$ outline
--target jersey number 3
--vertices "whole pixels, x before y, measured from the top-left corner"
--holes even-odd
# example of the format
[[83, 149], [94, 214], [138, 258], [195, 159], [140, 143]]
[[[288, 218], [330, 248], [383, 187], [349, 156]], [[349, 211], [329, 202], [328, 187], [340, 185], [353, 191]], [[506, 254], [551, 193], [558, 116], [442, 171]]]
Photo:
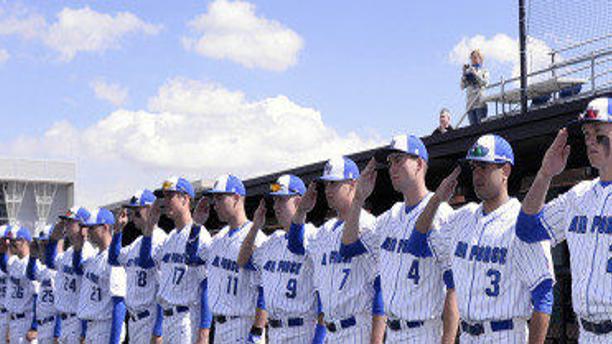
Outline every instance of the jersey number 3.
[[501, 272], [497, 270], [493, 269], [489, 269], [486, 274], [487, 276], [491, 278], [491, 287], [485, 289], [485, 291], [486, 295], [492, 297], [496, 297], [499, 295], [500, 289], [499, 283], [500, 283], [501, 276]]

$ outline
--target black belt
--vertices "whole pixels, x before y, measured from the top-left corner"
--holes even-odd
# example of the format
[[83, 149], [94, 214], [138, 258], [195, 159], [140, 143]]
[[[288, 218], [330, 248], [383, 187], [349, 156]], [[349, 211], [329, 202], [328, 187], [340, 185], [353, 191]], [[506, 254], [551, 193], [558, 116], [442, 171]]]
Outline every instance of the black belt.
[[178, 306], [167, 309], [164, 309], [163, 314], [166, 317], [170, 317], [174, 315], [175, 314], [177, 314], [185, 312], [189, 310], [189, 308], [185, 306]]
[[38, 320], [37, 321], [38, 325], [41, 326], [45, 325], [46, 324], [54, 321], [55, 320], [55, 316], [51, 316], [46, 318]]
[[61, 317], [62, 320], [67, 320], [65, 319], [71, 318], [76, 316], [76, 313], [61, 313], [60, 317]]
[[150, 314], [149, 310], [145, 310], [143, 311], [138, 313], [134, 313], [130, 312], [130, 316], [131, 320], [135, 322], [141, 320], [150, 316]]
[[608, 334], [608, 333], [612, 332], [612, 320], [608, 320], [597, 323], [580, 318], [583, 329], [587, 331], [595, 334], [598, 335]]
[[351, 317], [341, 320], [338, 322], [327, 322], [326, 325], [327, 330], [333, 333], [337, 331], [338, 331], [338, 327], [340, 327], [340, 329], [344, 329], [349, 328], [356, 325], [356, 319], [353, 315]]
[[275, 319], [270, 319], [269, 321], [269, 325], [273, 328], [278, 328], [283, 327], [284, 323], [288, 324], [285, 326], [290, 327], [296, 327], [303, 326], [304, 322], [304, 318], [288, 318], [285, 323], [283, 320]]
[[398, 331], [402, 329], [402, 325], [405, 324], [405, 326], [409, 329], [417, 328], [422, 326], [424, 325], [424, 321], [415, 321], [399, 320], [400, 319], [393, 320], [389, 320], [391, 319], [387, 320], [387, 324], [390, 329], [394, 331]]
[[25, 318], [25, 313], [14, 313], [10, 315], [10, 319], [12, 320], [16, 320]]
[[222, 324], [228, 321], [228, 320], [232, 320], [240, 317], [238, 316], [234, 316], [216, 315], [218, 316], [214, 316], [214, 319], [216, 323]]
[[2, 314], [7, 313], [7, 309], [5, 308], [0, 308], [0, 314]]
[[[470, 324], [465, 321], [461, 321], [461, 325], [462, 331], [467, 333], [473, 336], [477, 336], [481, 335], [485, 333], [485, 329], [484, 324], [486, 323], [474, 323]], [[509, 320], [493, 321], [490, 322], [491, 330], [494, 332], [498, 332], [507, 330], [511, 330], [514, 328], [513, 319], [507, 319]]]

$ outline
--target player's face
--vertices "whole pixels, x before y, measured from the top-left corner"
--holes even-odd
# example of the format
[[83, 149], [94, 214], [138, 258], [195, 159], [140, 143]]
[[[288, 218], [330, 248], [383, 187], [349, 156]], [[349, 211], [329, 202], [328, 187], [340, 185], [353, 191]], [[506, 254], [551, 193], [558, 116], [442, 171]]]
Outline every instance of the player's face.
[[343, 209], [349, 207], [353, 197], [355, 181], [349, 180], [343, 181], [325, 181], [325, 194], [328, 204], [332, 209], [336, 210]]
[[387, 158], [389, 166], [389, 174], [394, 189], [399, 192], [405, 192], [413, 187], [415, 184], [420, 172], [424, 165], [418, 158], [410, 156], [411, 155], [400, 153], [392, 153]]
[[599, 170], [612, 168], [611, 140], [612, 136], [612, 124], [606, 123], [588, 123], [582, 126], [582, 130], [584, 135], [587, 152], [588, 157], [591, 165]]
[[273, 208], [278, 222], [283, 226], [290, 224], [299, 204], [300, 196], [274, 196], [273, 201]]
[[499, 195], [502, 190], [504, 190], [508, 177], [504, 167], [506, 165], [478, 162], [471, 161], [470, 165], [472, 172], [472, 179], [475, 193], [480, 200], [484, 201], [493, 199]]
[[11, 240], [11, 247], [13, 254], [15, 254], [20, 257], [26, 256], [24, 255], [28, 252], [26, 252], [26, 247], [28, 244], [26, 240], [22, 239], [13, 239], [15, 240]]
[[65, 232], [68, 238], [71, 242], [75, 242], [75, 240], [78, 240], [78, 236], [80, 235], [81, 231], [80, 225], [78, 221], [72, 220], [66, 220], [65, 223]]
[[146, 221], [150, 207], [148, 206], [146, 207], [141, 207], [131, 208], [129, 212], [130, 216], [130, 220], [133, 221], [134, 225], [138, 228], [141, 229], [145, 227]]
[[188, 196], [182, 193], [178, 192], [168, 191], [164, 191], [164, 195], [166, 215], [172, 219], [174, 219], [185, 211], [186, 208], [188, 212], [189, 203], [188, 202]]
[[88, 227], [89, 239], [93, 246], [98, 247], [98, 248], [102, 247], [105, 241], [107, 233], [107, 225], [95, 225], [97, 226]]
[[234, 194], [215, 194], [213, 197], [214, 208], [220, 221], [224, 222], [228, 222], [234, 213], [239, 198], [240, 197]]

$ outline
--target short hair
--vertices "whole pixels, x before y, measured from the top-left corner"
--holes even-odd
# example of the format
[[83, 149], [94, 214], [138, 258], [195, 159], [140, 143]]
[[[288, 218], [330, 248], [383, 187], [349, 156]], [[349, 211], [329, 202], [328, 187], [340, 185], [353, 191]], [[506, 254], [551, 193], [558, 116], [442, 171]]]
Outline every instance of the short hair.
[[450, 113], [449, 109], [445, 108], [442, 108], [439, 113], [439, 115], [441, 115], [445, 114], [449, 116], [450, 118]]
[[479, 57], [482, 60], [484, 60], [484, 56], [480, 50], [478, 49], [473, 50], [470, 54], [470, 57], [475, 56]]

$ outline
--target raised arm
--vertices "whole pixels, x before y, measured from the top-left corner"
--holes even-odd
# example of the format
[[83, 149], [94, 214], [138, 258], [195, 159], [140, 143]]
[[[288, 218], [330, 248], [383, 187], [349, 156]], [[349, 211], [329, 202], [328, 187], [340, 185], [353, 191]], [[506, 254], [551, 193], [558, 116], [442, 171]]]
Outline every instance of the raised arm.
[[458, 183], [457, 179], [461, 171], [461, 167], [456, 167], [449, 176], [444, 179], [438, 187], [436, 191], [429, 201], [417, 220], [415, 227], [416, 231], [422, 234], [427, 234], [432, 227], [434, 218], [437, 211], [441, 204], [448, 201], [452, 196]]
[[316, 182], [311, 182], [298, 207], [292, 221], [288, 235], [288, 248], [293, 254], [305, 255], [304, 236], [304, 228], [307, 214], [315, 207], [317, 196], [317, 187]]
[[376, 166], [376, 162], [373, 157], [368, 163], [357, 182], [354, 197], [351, 204], [349, 215], [344, 226], [342, 236], [342, 245], [349, 245], [358, 241], [360, 232], [359, 229], [359, 222], [361, 211], [366, 200], [369, 197], [373, 190], [376, 182], [377, 175]]
[[258, 207], [255, 212], [252, 225], [247, 235], [243, 241], [241, 245], [239, 254], [237, 262], [240, 267], [244, 267], [248, 265], [251, 260], [252, 255], [255, 248], [255, 240], [259, 231], [263, 226], [265, 222], [265, 218], [267, 210], [266, 208], [264, 198], [260, 202]]
[[119, 214], [117, 218], [115, 228], [109, 249], [108, 260], [109, 264], [115, 266], [120, 266], [119, 257], [121, 253], [121, 247], [123, 231], [128, 222], [128, 217], [126, 209], [122, 209]]
[[152, 254], [152, 234], [155, 227], [159, 219], [160, 215], [160, 209], [159, 198], [153, 204], [148, 216], [145, 227], [143, 231], [143, 236], [140, 248], [139, 255], [137, 259], [137, 265], [143, 268], [148, 269], [154, 267], [155, 265]]
[[522, 210], [525, 214], [532, 215], [539, 213], [542, 209], [544, 205], [546, 195], [548, 191], [553, 177], [561, 173], [565, 168], [570, 152], [570, 147], [567, 143], [568, 134], [567, 129], [563, 128], [558, 133], [554, 141], [545, 154], [540, 168], [529, 190], [522, 203]]

